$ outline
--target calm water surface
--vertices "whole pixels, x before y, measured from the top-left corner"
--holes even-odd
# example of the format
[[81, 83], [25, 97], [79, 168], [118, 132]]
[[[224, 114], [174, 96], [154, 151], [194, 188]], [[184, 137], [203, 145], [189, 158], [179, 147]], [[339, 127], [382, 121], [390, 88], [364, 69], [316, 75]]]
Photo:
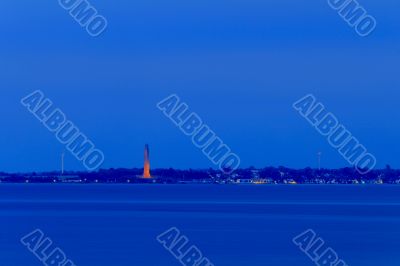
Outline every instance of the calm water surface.
[[171, 227], [177, 227], [217, 266], [306, 266], [315, 264], [292, 243], [292, 238], [309, 228], [315, 230], [339, 255], [350, 266], [400, 266], [400, 186], [272, 186], [198, 185], [70, 185], [48, 184], [44, 185], [28, 184], [0, 184], [0, 266], [31, 266], [44, 265], [20, 243], [20, 238], [38, 227], [79, 266], [174, 266], [182, 265], [156, 241], [156, 236]]

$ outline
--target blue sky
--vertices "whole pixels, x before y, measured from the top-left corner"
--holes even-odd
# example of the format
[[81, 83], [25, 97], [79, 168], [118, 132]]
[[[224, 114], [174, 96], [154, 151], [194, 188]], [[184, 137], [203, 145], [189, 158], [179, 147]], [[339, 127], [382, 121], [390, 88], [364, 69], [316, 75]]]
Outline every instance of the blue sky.
[[[150, 143], [152, 167], [200, 168], [214, 166], [156, 107], [157, 102], [173, 93], [177, 94], [240, 156], [243, 168], [252, 165], [257, 167], [283, 165], [297, 168], [316, 165], [316, 152], [323, 151], [322, 165], [326, 167], [348, 166], [347, 162], [302, 118], [292, 108], [292, 102], [311, 92], [376, 156], [379, 168], [389, 164], [399, 168], [400, 147], [399, 100], [400, 77], [398, 73], [400, 58], [400, 2], [392, 0], [375, 1], [367, 0], [359, 1], [377, 21], [377, 28], [369, 37], [359, 37], [325, 1], [218, 0], [214, 1], [90, 1], [108, 21], [109, 25], [104, 34], [97, 38], [91, 37], [58, 5], [58, 1], [17, 1], [5, 0], [0, 2], [0, 107], [2, 130], [0, 137], [0, 171], [50, 170], [59, 168], [59, 155], [64, 147], [19, 103], [22, 97], [37, 89], [42, 90], [105, 154], [104, 167], [142, 167], [144, 143]], [[68, 169], [81, 170], [83, 165], [67, 153], [66, 162]]]

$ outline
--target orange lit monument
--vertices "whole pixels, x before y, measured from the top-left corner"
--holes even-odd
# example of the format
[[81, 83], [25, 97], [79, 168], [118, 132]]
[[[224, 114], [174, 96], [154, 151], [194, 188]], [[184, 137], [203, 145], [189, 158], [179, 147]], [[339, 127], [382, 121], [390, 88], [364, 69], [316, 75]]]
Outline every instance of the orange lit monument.
[[149, 145], [147, 144], [145, 145], [144, 156], [144, 167], [143, 178], [151, 178], [150, 171], [150, 160], [149, 149]]

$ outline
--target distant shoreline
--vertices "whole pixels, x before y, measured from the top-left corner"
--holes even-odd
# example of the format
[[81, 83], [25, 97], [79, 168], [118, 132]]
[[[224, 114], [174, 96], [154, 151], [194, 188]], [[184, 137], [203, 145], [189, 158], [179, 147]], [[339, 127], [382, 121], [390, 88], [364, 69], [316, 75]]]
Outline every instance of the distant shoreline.
[[297, 185], [301, 184], [306, 185], [347, 185], [352, 184], [356, 185], [371, 184], [377, 185], [388, 184], [400, 184], [400, 171], [389, 166], [384, 169], [373, 170], [366, 174], [360, 174], [355, 168], [327, 169], [314, 169], [310, 168], [298, 169], [294, 169], [283, 167], [274, 167], [256, 168], [252, 167], [243, 169], [238, 169], [232, 173], [226, 174], [220, 170], [210, 169], [194, 169], [182, 170], [169, 168], [167, 169], [153, 169], [151, 172], [151, 178], [143, 178], [143, 169], [137, 168], [131, 169], [121, 168], [101, 169], [95, 172], [71, 171], [67, 171], [62, 174], [56, 171], [48, 172], [6, 173], [0, 171], [0, 183], [53, 183], [62, 184], [66, 183], [93, 184], [99, 183], [104, 184], [217, 184], [258, 185]]
[[170, 168], [162, 169], [153, 169], [151, 172], [151, 178], [143, 178], [143, 169], [139, 168], [128, 169], [122, 168], [101, 169], [95, 172], [71, 171], [67, 171], [62, 174], [56, 171], [48, 172], [8, 173], [0, 172], [0, 183], [60, 183], [97, 184], [95, 183], [108, 184], [219, 184], [262, 185], [276, 185], [280, 184], [293, 185], [345, 185], [372, 184], [376, 185], [389, 184], [400, 184], [400, 171], [388, 166], [384, 169], [371, 170], [368, 174], [361, 174], [355, 168], [325, 169], [314, 169], [310, 168], [298, 169], [294, 169], [283, 167], [274, 167], [256, 168], [252, 167], [243, 169], [238, 169], [232, 173], [227, 174], [219, 170], [211, 169], [194, 169], [182, 170]]
[[66, 186], [86, 186], [90, 185], [99, 186], [193, 186], [237, 186], [260, 187], [267, 187], [284, 186], [288, 187], [311, 186], [356, 186], [361, 187], [366, 186], [370, 187], [375, 186], [373, 187], [391, 186], [395, 187], [400, 185], [400, 184], [384, 184], [375, 184], [371, 183], [365, 184], [316, 184], [312, 183], [308, 184], [298, 184], [294, 185], [286, 184], [265, 184], [261, 185], [251, 184], [235, 184], [233, 183], [229, 184], [207, 183], [202, 184], [196, 183], [159, 183], [75, 183], [63, 182], [55, 183], [47, 182], [49, 183], [43, 182], [40, 183], [38, 182], [25, 183], [21, 182], [0, 182], [0, 186], [9, 185], [22, 185], [27, 186], [46, 185], [50, 185], [59, 186], [57, 185]]

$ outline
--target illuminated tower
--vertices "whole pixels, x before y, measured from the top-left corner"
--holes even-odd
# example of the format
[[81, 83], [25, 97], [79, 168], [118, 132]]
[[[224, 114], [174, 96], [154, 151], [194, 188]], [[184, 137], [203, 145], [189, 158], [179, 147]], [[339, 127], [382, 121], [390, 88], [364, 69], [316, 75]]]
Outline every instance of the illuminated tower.
[[143, 178], [151, 178], [150, 171], [150, 161], [149, 148], [148, 144], [145, 145], [144, 156], [144, 167]]

